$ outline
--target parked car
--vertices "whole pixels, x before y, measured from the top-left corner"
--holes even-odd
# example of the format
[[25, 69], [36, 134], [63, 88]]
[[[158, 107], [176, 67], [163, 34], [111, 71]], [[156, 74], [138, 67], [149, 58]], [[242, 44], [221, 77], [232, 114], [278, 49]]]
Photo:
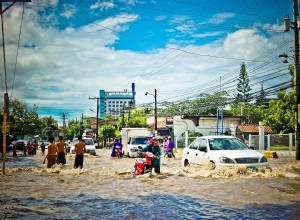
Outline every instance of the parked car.
[[196, 164], [203, 165], [211, 163], [217, 166], [234, 166], [259, 167], [268, 167], [269, 165], [266, 157], [261, 153], [251, 149], [245, 144], [236, 137], [228, 136], [204, 136], [197, 138], [187, 147], [183, 150], [182, 159], [182, 164], [184, 167], [192, 164]]
[[[82, 140], [85, 143], [86, 151], [84, 152], [94, 155], [96, 154], [96, 148], [94, 142], [92, 138], [87, 138], [83, 137]], [[70, 149], [70, 153], [73, 154], [75, 153], [75, 144], [79, 141], [77, 140], [79, 139], [75, 138], [74, 137], [73, 142]]]

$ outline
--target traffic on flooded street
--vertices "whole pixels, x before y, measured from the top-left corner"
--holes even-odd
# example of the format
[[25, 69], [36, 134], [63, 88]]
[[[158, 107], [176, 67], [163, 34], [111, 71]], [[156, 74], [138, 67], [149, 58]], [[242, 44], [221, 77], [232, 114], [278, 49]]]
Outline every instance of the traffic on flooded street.
[[66, 156], [67, 165], [56, 165], [52, 168], [47, 169], [46, 165], [42, 163], [43, 157], [39, 151], [37, 155], [24, 157], [20, 153], [16, 158], [8, 153], [7, 166], [7, 174], [0, 176], [1, 191], [0, 202], [0, 219], [116, 219], [202, 219], [206, 218], [217, 219], [300, 219], [300, 163], [288, 154], [279, 154], [279, 158], [269, 158], [270, 169], [259, 168], [258, 170], [247, 169], [242, 167], [221, 167], [199, 166], [181, 167], [181, 153], [176, 153], [176, 158], [161, 158], [161, 174], [149, 173], [141, 175], [134, 175], [135, 158], [114, 158], [110, 156], [111, 149], [96, 149], [96, 156], [90, 155], [85, 155], [83, 169], [73, 169], [75, 157], [72, 153]]

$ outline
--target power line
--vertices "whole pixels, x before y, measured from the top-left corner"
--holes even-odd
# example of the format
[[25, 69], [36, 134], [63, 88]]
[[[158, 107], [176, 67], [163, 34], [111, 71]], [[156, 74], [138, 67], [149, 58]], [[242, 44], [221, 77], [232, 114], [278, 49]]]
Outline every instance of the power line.
[[17, 47], [17, 53], [15, 62], [14, 73], [12, 86], [11, 97], [12, 98], [13, 91], [14, 87], [15, 79], [16, 71], [18, 60], [19, 49], [21, 36], [22, 27], [24, 14], [25, 2], [23, 2], [23, 7], [21, 19], [19, 33], [19, 35]]

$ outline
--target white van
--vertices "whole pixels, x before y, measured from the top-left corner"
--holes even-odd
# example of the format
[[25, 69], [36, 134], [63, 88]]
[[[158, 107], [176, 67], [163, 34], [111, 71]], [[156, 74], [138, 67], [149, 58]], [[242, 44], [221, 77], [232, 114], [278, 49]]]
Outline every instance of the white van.
[[148, 144], [147, 142], [153, 137], [151, 136], [130, 136], [127, 144], [124, 148], [123, 146], [123, 155], [130, 157], [137, 157], [138, 153], [139, 146], [144, 147]]
[[[92, 138], [89, 138], [83, 137], [82, 140], [85, 144], [86, 149], [85, 153], [88, 153], [92, 155], [96, 155], [96, 148], [94, 142]], [[73, 141], [73, 142], [70, 149], [70, 153], [73, 154], [75, 153], [75, 145], [78, 141], [78, 138], [74, 138]]]

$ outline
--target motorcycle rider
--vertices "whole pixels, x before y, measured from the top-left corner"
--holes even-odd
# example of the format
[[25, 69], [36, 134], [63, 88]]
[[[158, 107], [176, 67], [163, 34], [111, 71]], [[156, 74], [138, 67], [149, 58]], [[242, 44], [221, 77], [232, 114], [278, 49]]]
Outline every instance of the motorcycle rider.
[[172, 153], [171, 154], [171, 157], [174, 157], [175, 159], [174, 151], [173, 153], [174, 145], [174, 144], [170, 136], [166, 142], [166, 146], [167, 150], [166, 151], [165, 156], [168, 156], [168, 152]]
[[112, 157], [116, 157], [116, 149], [117, 147], [121, 149], [121, 156], [120, 154], [121, 158], [123, 156], [122, 153], [122, 144], [120, 143], [118, 138], [116, 138], [112, 148], [112, 152], [111, 155]]
[[160, 173], [160, 160], [161, 154], [162, 156], [161, 150], [158, 143], [158, 139], [155, 137], [154, 137], [150, 139], [150, 144], [147, 145], [141, 149], [141, 152], [151, 152], [155, 155], [154, 156], [151, 160], [152, 164], [152, 166], [154, 169], [155, 173]]

